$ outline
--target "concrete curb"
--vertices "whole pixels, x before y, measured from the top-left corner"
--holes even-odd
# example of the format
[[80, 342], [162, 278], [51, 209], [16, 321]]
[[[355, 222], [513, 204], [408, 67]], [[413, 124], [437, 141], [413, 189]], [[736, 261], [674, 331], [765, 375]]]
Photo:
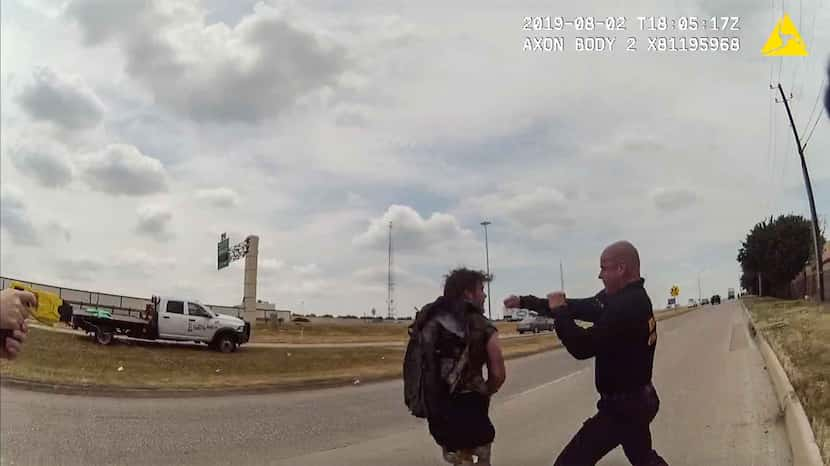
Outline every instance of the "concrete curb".
[[786, 427], [791, 446], [794, 466], [824, 466], [814, 433], [801, 403], [789, 380], [787, 375], [775, 353], [762, 333], [756, 331], [755, 324], [752, 317], [743, 301], [739, 300], [746, 314], [749, 324], [750, 332], [758, 342], [759, 348], [767, 367], [767, 371], [772, 381], [780, 408], [784, 414]]

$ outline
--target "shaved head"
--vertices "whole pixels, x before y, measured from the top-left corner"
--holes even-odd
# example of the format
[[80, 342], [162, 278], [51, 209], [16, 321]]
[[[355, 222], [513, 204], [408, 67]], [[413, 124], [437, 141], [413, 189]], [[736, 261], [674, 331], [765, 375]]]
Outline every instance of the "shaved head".
[[601, 255], [612, 261], [625, 265], [628, 270], [632, 272], [636, 272], [637, 278], [639, 278], [640, 264], [639, 254], [636, 248], [629, 241], [619, 241], [607, 246]]
[[618, 241], [606, 247], [601, 256], [600, 261], [600, 273], [599, 278], [603, 281], [606, 291], [613, 294], [628, 284], [636, 281], [640, 279], [640, 263], [639, 254], [636, 248], [628, 241]]

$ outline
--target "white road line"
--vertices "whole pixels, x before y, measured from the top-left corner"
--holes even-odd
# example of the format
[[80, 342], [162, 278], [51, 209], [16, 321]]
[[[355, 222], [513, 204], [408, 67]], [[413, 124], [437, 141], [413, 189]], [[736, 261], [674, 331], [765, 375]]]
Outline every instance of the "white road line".
[[587, 371], [591, 369], [591, 367], [587, 367], [577, 371], [538, 386], [522, 392], [512, 395], [503, 401], [506, 402], [514, 399], [520, 397], [525, 396], [529, 394], [547, 387], [569, 379], [579, 374]]

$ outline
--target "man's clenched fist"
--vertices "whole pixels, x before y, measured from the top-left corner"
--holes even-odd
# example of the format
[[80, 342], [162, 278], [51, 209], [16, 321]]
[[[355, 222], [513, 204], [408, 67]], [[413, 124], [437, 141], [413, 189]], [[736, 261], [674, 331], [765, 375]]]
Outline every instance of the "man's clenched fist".
[[505, 308], [511, 309], [514, 308], [519, 308], [520, 306], [520, 300], [519, 296], [511, 295], [506, 298], [505, 298], [503, 303], [504, 303]]
[[37, 305], [36, 296], [30, 292], [8, 288], [0, 291], [0, 329], [15, 330], [21, 329], [22, 324], [29, 315], [31, 309]]
[[560, 291], [561, 292], [552, 292], [547, 295], [549, 308], [552, 309], [566, 305], [566, 297], [565, 293]]
[[0, 344], [0, 357], [14, 359], [22, 349], [22, 345], [26, 338], [28, 331], [25, 321], [31, 311], [37, 304], [36, 296], [30, 292], [8, 288], [0, 291], [0, 330], [4, 337]]

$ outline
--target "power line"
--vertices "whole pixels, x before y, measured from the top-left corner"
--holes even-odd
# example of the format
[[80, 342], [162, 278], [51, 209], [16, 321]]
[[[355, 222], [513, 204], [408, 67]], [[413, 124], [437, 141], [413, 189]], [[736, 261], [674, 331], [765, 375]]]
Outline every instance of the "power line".
[[[813, 107], [811, 111], [805, 127], [805, 131], [802, 131], [803, 133], [806, 132], [806, 127], [809, 127], [814, 115], [819, 102], [824, 90], [825, 84], [827, 81], [827, 77], [825, 76], [822, 81], [821, 85], [819, 86], [815, 102]], [[818, 119], [822, 118], [821, 112], [819, 112]], [[805, 143], [806, 145], [806, 140]]]
[[[774, 95], [770, 95], [769, 108], [769, 124], [767, 169], [769, 170], [769, 185], [772, 186], [776, 184], [777, 180], [775, 176], [775, 163], [777, 156], [777, 150], [775, 138], [775, 119], [773, 111], [774, 107], [773, 103], [775, 99]], [[772, 76], [775, 69], [775, 63], [770, 59], [769, 68], [769, 86], [770, 90], [774, 89], [773, 85]], [[775, 197], [773, 188], [767, 191], [767, 211], [769, 211], [772, 205], [772, 201]], [[770, 24], [775, 24], [775, 0], [770, 0]], [[778, 76], [778, 80], [781, 81], [781, 61], [779, 58]]]
[[799, 156], [806, 189], [810, 206], [812, 222], [814, 252], [817, 272], [816, 276], [819, 302], [825, 301], [823, 269], [820, 262], [821, 260], [821, 253], [818, 242], [820, 235], [812, 187], [805, 160], [804, 153], [804, 147], [801, 143], [792, 115], [788, 100], [784, 93], [783, 88], [779, 82], [778, 88], [787, 113], [792, 130], [794, 135], [796, 147], [798, 148]]
[[820, 112], [817, 119], [816, 119], [814, 124], [810, 132], [805, 140], [803, 149], [806, 149], [807, 145], [811, 138], [816, 128], [820, 120], [821, 122], [821, 114]]
[[773, 120], [772, 127], [772, 131], [771, 135], [772, 139], [772, 171], [773, 183], [770, 183], [775, 186], [775, 189], [770, 190], [770, 194], [776, 199], [778, 199], [778, 192], [780, 180], [780, 177], [776, 176], [777, 163], [779, 158], [778, 154], [777, 121], [773, 112], [772, 119]]
[[[795, 65], [793, 66], [792, 81], [791, 93], [794, 93], [796, 88], [796, 78], [798, 71], [800, 67], [803, 63], [805, 58], [803, 56], [800, 60], [796, 61]], [[797, 27], [798, 31], [802, 30], [802, 16], [803, 0], [799, 0], [799, 19]], [[799, 90], [798, 95], [800, 96], [801, 92]]]
[[779, 65], [778, 82], [782, 81], [781, 80], [781, 76], [783, 67], [783, 57], [779, 57]]
[[[767, 120], [767, 176], [770, 184], [772, 184], [772, 116], [773, 102], [774, 98], [770, 95], [769, 102], [769, 114]], [[772, 200], [772, 193], [767, 191], [767, 206], [766, 210], [769, 211]], [[772, 65], [771, 63], [769, 68], [770, 76], [770, 87], [772, 87]]]
[[[815, 22], [821, 8], [822, 4], [820, 1], [818, 5], [814, 10], [812, 15], [812, 20], [810, 30], [810, 40], [806, 43], [812, 45], [815, 38]], [[810, 116], [807, 120], [806, 127], [809, 127], [815, 110], [815, 103], [814, 107], [811, 112]], [[802, 56], [801, 59], [797, 64], [801, 65], [805, 63], [807, 58]], [[823, 85], [822, 87], [819, 87], [818, 94], [820, 97]], [[803, 89], [803, 82], [799, 92], [802, 93]], [[802, 37], [806, 39], [806, 35]]]
[[393, 269], [394, 265], [393, 258], [392, 231], [392, 222], [389, 222], [388, 252], [388, 263], [387, 300], [388, 311], [387, 318], [391, 320], [395, 318], [394, 282]]

